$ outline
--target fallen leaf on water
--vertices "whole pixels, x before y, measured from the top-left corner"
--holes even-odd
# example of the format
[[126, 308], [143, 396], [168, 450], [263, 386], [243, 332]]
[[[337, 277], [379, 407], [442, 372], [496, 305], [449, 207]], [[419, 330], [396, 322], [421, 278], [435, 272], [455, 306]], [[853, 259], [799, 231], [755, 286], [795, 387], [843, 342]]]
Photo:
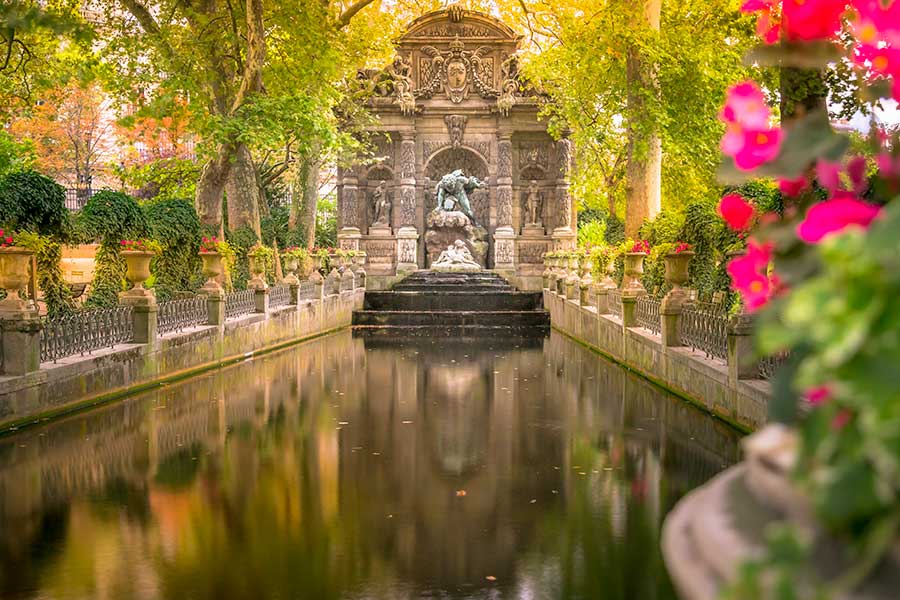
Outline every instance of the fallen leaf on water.
[[489, 581], [496, 581], [496, 577], [491, 575], [488, 576], [487, 575], [485, 579]]
[[537, 500], [535, 499], [531, 499], [530, 502], [531, 503], [533, 504], [537, 502]]
[[402, 420], [402, 424], [411, 424], [414, 422], [410, 420], [404, 420], [403, 422]]
[[456, 496], [459, 497], [465, 497], [467, 493], [466, 490], [457, 490], [456, 492]]

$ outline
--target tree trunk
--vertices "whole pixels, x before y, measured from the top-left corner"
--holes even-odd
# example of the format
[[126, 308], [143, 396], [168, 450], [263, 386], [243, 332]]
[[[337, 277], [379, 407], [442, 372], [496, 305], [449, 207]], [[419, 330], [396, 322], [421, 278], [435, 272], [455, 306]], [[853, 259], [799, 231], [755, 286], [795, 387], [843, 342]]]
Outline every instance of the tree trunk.
[[255, 168], [248, 147], [240, 142], [236, 147], [225, 187], [227, 195], [228, 225], [229, 229], [233, 231], [248, 225], [259, 237], [261, 233], [260, 226], [260, 189]]
[[822, 72], [815, 69], [803, 69], [792, 67], [781, 67], [780, 72], [780, 111], [782, 125], [787, 128], [795, 121], [809, 113], [826, 110], [826, 102], [828, 91]]
[[231, 165], [229, 160], [230, 146], [223, 145], [218, 148], [217, 155], [206, 163], [203, 167], [196, 187], [195, 198], [195, 205], [201, 224], [218, 227], [221, 233], [223, 220], [222, 216], [223, 194]]
[[[658, 129], [629, 126], [629, 138], [626, 171], [626, 209], [625, 236], [635, 238], [643, 222], [658, 215], [661, 209], [661, 179], [662, 145]], [[628, 52], [626, 72], [628, 87], [627, 95], [628, 115], [631, 120], [643, 113], [646, 97], [659, 97], [659, 92], [654, 65], [646, 62], [635, 48]], [[659, 32], [660, 24], [661, 0], [644, 0], [643, 10], [637, 10], [635, 14], [639, 27], [648, 27]]]
[[315, 237], [318, 194], [318, 187], [321, 162], [317, 154], [312, 153], [298, 161], [298, 173], [297, 184], [300, 190], [299, 199], [295, 193], [292, 199], [289, 227], [293, 228], [298, 225], [303, 228], [306, 234], [307, 248], [312, 249], [315, 245]]

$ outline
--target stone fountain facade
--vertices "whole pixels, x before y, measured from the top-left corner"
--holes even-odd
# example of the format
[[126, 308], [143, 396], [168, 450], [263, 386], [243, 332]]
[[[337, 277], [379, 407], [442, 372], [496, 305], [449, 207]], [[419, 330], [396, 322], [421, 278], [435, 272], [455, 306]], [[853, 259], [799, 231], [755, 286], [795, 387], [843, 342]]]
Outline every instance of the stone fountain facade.
[[[469, 200], [477, 223], [487, 234], [469, 238], [471, 253], [485, 266], [511, 278], [522, 288], [541, 289], [542, 254], [550, 249], [575, 245], [576, 210], [569, 192], [568, 178], [573, 153], [569, 139], [554, 140], [538, 117], [540, 93], [527, 87], [519, 77], [517, 52], [521, 38], [508, 26], [488, 15], [453, 6], [418, 17], [398, 40], [396, 57], [385, 69], [360, 72], [359, 81], [373, 91], [370, 108], [380, 121], [375, 137], [375, 158], [338, 171], [338, 235], [341, 248], [365, 250], [370, 284], [385, 286], [398, 275], [429, 267], [435, 255], [425, 239], [438, 239], [446, 247], [446, 235], [433, 231], [434, 219], [428, 219], [437, 205], [436, 186], [443, 176], [458, 169], [487, 185], [471, 192]], [[481, 253], [475, 244], [486, 244]]]

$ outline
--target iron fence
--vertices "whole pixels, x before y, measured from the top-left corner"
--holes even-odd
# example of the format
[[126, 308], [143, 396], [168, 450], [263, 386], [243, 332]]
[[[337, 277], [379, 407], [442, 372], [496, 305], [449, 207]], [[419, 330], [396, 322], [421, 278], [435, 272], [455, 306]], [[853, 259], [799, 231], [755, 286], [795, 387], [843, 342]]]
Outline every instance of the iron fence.
[[255, 312], [255, 291], [251, 289], [236, 291], [226, 294], [225, 303], [225, 308], [226, 320]]
[[88, 201], [98, 191], [87, 187], [83, 187], [79, 188], [66, 188], [66, 207], [70, 210], [81, 210]]
[[661, 300], [648, 295], [637, 297], [636, 306], [636, 319], [639, 326], [649, 330], [657, 335], [661, 334], [660, 306]]
[[206, 296], [197, 296], [190, 298], [169, 300], [158, 304], [158, 322], [157, 329], [159, 336], [172, 332], [180, 332], [187, 328], [205, 325], [209, 322]]
[[290, 286], [286, 284], [277, 284], [270, 287], [269, 292], [269, 303], [270, 307], [275, 307], [284, 306], [290, 304]]
[[615, 317], [621, 320], [623, 311], [622, 304], [622, 295], [621, 290], [613, 289], [608, 292], [608, 302], [609, 312]]
[[681, 318], [681, 327], [680, 334], [682, 342], [694, 349], [703, 351], [708, 358], [717, 358], [723, 361], [727, 361], [727, 336], [728, 314], [723, 306], [704, 302], [692, 302], [684, 306]]
[[783, 363], [788, 359], [789, 353], [785, 352], [769, 356], [761, 359], [758, 363], [758, 374], [761, 379], [770, 380]]
[[79, 311], [71, 314], [44, 319], [41, 331], [41, 362], [51, 361], [56, 362], [60, 359], [77, 354], [84, 355], [96, 350], [133, 341], [133, 312], [131, 307], [125, 306]]

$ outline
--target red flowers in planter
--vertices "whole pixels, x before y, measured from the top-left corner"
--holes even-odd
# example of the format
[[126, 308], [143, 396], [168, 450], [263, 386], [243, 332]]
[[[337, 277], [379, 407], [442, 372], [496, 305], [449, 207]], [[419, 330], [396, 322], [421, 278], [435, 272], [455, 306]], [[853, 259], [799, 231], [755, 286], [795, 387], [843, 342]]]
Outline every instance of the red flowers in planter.
[[740, 231], [745, 230], [749, 226], [755, 212], [753, 206], [738, 194], [728, 194], [721, 199], [718, 209], [720, 214], [730, 228], [736, 231]]
[[692, 246], [688, 243], [684, 242], [679, 242], [674, 249], [674, 253], [679, 254], [683, 252], [688, 252], [692, 250]]
[[146, 244], [143, 240], [120, 240], [120, 250], [125, 251], [146, 252], [150, 251]]
[[804, 241], [810, 243], [817, 243], [829, 235], [843, 231], [848, 227], [855, 226], [867, 228], [870, 224], [880, 213], [881, 207], [864, 202], [854, 197], [852, 193], [840, 191], [836, 193], [832, 198], [814, 205], [810, 208], [805, 219], [797, 227], [798, 236]]
[[651, 249], [648, 241], [644, 240], [637, 240], [633, 245], [630, 252], [635, 253], [644, 253], [649, 254]]
[[216, 236], [210, 237], [206, 237], [204, 236], [201, 241], [200, 248], [200, 252], [207, 253], [214, 253], [219, 252], [219, 241]]
[[15, 245], [15, 241], [13, 236], [8, 234], [2, 229], [0, 229], [0, 248], [4, 248], [11, 247]]
[[726, 132], [721, 141], [721, 149], [724, 154], [733, 158], [737, 168], [748, 171], [774, 159], [779, 153], [783, 136], [780, 128], [770, 126], [771, 112], [765, 102], [765, 97], [759, 87], [753, 81], [746, 81], [736, 85], [729, 89], [725, 104], [718, 118], [726, 124]]

